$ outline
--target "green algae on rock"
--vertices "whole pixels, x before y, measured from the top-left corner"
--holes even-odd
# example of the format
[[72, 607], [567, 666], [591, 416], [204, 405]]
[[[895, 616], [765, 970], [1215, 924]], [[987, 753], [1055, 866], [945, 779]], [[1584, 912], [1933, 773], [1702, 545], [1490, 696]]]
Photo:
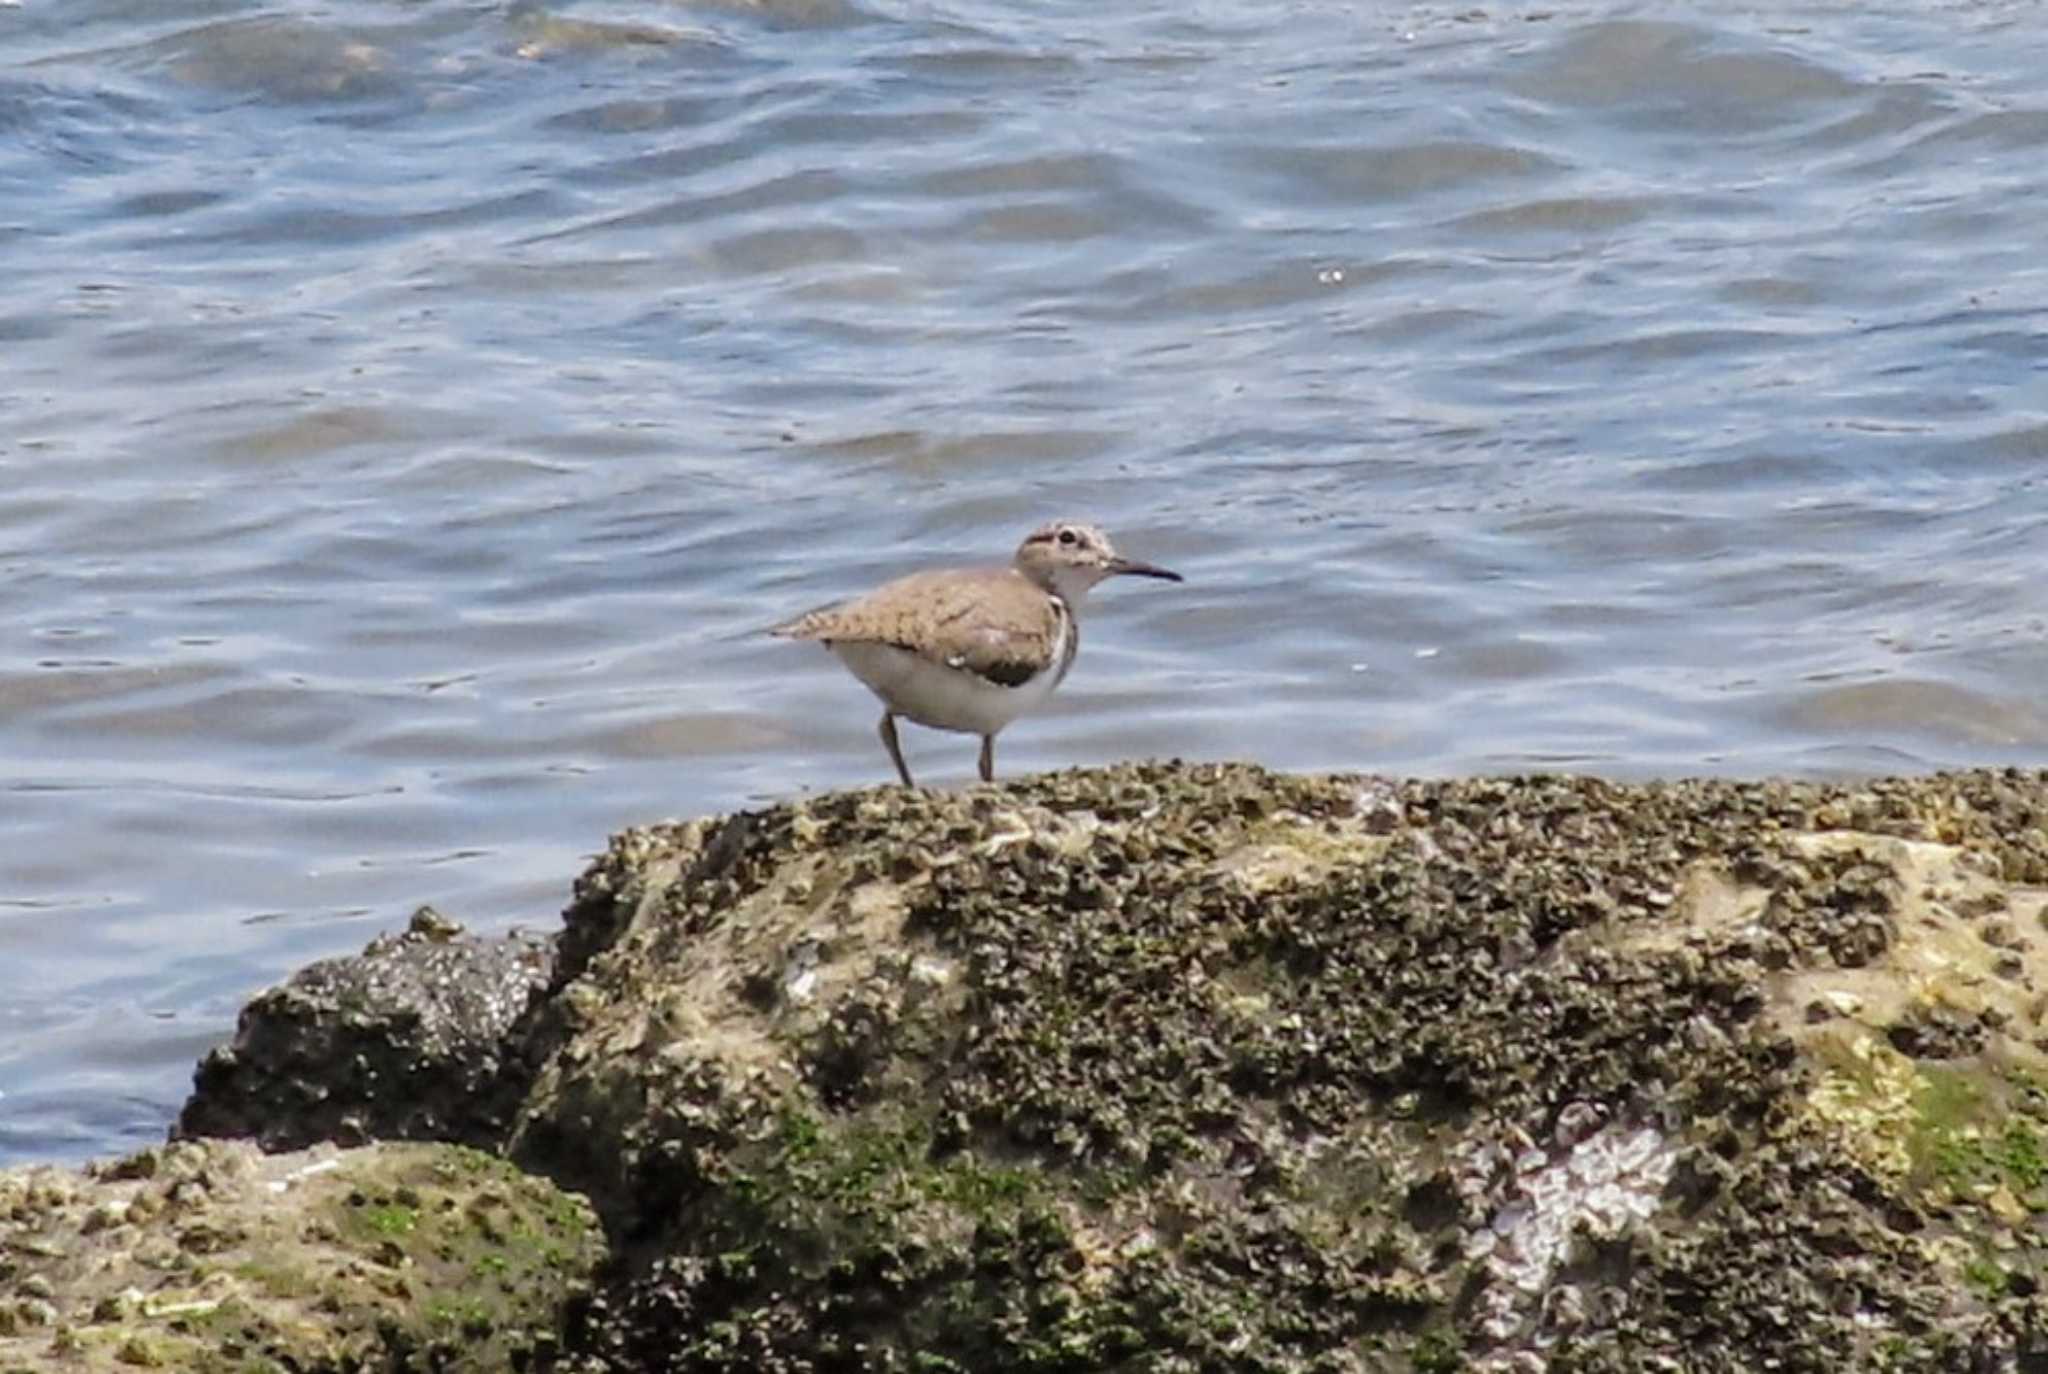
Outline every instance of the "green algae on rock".
[[603, 1249], [595, 1218], [582, 1201], [491, 1156], [457, 1146], [389, 1145], [265, 1155], [245, 1143], [208, 1141], [158, 1147], [82, 1171], [37, 1167], [0, 1174], [0, 1371], [171, 1369], [207, 1374], [258, 1374], [276, 1370], [501, 1371], [554, 1352], [562, 1308], [588, 1284]]
[[2034, 1300], [2043, 1259], [2040, 884], [2048, 880], [2048, 785], [2040, 775], [1977, 773], [1846, 786], [1693, 782], [1640, 787], [1557, 777], [1427, 783], [1277, 776], [1251, 767], [1143, 766], [1058, 774], [950, 795], [883, 790], [623, 834], [577, 885], [554, 994], [527, 1028], [538, 1075], [511, 1144], [518, 1159], [592, 1195], [620, 1248], [616, 1278], [570, 1332], [582, 1358], [613, 1369], [1699, 1369], [1995, 1369], [2046, 1349]]

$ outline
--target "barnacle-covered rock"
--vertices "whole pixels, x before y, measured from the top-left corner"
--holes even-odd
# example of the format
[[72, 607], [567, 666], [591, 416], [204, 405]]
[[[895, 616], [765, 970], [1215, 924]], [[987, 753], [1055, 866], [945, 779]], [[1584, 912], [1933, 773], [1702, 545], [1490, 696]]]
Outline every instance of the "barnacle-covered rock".
[[586, 1289], [604, 1249], [595, 1218], [580, 1200], [493, 1157], [452, 1145], [391, 1144], [264, 1155], [247, 1142], [181, 1142], [79, 1170], [37, 1167], [0, 1171], [0, 1372], [160, 1369], [224, 1374], [289, 1369], [491, 1374], [554, 1355], [564, 1307]]
[[[623, 833], [579, 880], [559, 938], [474, 942], [429, 922], [257, 999], [234, 1048], [208, 1063], [184, 1130], [254, 1132], [270, 1144], [410, 1133], [477, 1143], [590, 1198], [612, 1248], [603, 1283], [519, 1358], [559, 1371], [1074, 1370], [2019, 1370], [2048, 1362], [2039, 1294], [2048, 1240], [2048, 776], [1983, 772], [1841, 785], [1527, 778], [1417, 782], [1155, 763], [1056, 774], [944, 794], [889, 788]], [[0, 1181], [0, 1224], [61, 1209], [84, 1239], [187, 1216], [174, 1241], [137, 1247], [151, 1265], [233, 1250], [244, 1223], [204, 1211], [208, 1181], [175, 1170], [165, 1185], [114, 1197], [56, 1173]], [[76, 1271], [9, 1261], [48, 1230], [0, 1251], [0, 1333], [63, 1354], [92, 1321], [122, 1332], [127, 1360], [156, 1358], [145, 1283], [92, 1287]]]
[[2039, 1356], [2048, 1105], [2041, 1094], [2048, 785], [2040, 775], [1981, 773], [1836, 786], [1536, 778], [1434, 782], [1279, 776], [1246, 766], [1129, 765], [941, 794], [885, 789], [624, 834], [577, 885], [553, 993], [519, 1033], [537, 1075], [510, 1144], [515, 1158], [591, 1195], [621, 1246], [617, 1281], [580, 1313], [569, 1346], [597, 1368], [824, 1369], [1642, 1370], [1995, 1369]]
[[487, 1145], [501, 1140], [526, 1087], [524, 1064], [507, 1054], [513, 1028], [551, 978], [555, 943], [522, 931], [480, 939], [429, 907], [420, 907], [402, 935], [379, 936], [360, 955], [319, 961], [252, 1000], [241, 1012], [235, 1039], [202, 1060], [176, 1130], [183, 1137], [252, 1137], [269, 1150], [293, 1149], [324, 1140], [354, 1145], [373, 1139], [428, 1139]]

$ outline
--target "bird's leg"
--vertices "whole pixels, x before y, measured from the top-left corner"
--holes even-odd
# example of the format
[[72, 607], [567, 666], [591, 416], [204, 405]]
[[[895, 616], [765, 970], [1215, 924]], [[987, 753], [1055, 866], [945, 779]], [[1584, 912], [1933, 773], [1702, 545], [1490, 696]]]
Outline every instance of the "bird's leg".
[[983, 782], [993, 782], [993, 754], [994, 734], [983, 735], [979, 761], [979, 773]]
[[879, 734], [905, 788], [914, 788], [915, 784], [902, 756], [893, 713], [885, 711], [880, 721]]

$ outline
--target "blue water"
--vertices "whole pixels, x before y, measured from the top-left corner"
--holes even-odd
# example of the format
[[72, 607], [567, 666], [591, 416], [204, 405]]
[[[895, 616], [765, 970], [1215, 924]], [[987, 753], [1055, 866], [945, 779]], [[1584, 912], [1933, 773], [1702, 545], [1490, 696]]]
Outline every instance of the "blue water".
[[[1380, 771], [1841, 776], [2048, 760], [2048, 82], [2048, 27], [2014, 4], [1494, 7], [872, 3], [867, 0], [529, 5], [26, 0], [0, 10], [0, 1129], [0, 1159], [81, 1157], [157, 1137], [246, 996], [312, 958], [354, 949], [426, 900], [484, 930], [551, 925], [580, 862], [616, 827], [887, 780], [870, 699], [822, 653], [757, 633], [780, 617], [923, 565], [1000, 559], [1041, 518], [1082, 513], [1189, 582], [1105, 587], [1089, 608], [1081, 663], [1050, 711], [1003, 734], [1003, 772], [1157, 755]], [[911, 765], [941, 786], [972, 779], [974, 741], [909, 731]]]

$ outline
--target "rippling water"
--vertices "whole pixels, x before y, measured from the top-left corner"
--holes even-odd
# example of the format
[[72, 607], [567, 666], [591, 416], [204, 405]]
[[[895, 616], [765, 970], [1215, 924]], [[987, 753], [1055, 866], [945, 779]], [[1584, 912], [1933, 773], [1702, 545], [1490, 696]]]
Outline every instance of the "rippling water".
[[[101, 1153], [162, 1132], [197, 1057], [255, 987], [435, 904], [483, 929], [552, 922], [573, 871], [611, 828], [887, 779], [868, 697], [820, 652], [758, 635], [774, 619], [921, 565], [1002, 556], [1044, 516], [1085, 513], [1189, 583], [1106, 587], [1091, 605], [1084, 660], [1052, 710], [1004, 734], [1007, 771], [1157, 754], [1405, 772], [1838, 773], [2048, 761], [2048, 253], [2048, 36], [2034, 7], [2001, 3], [1682, 8], [1018, 4], [808, 0], [531, 4], [20, 0], [0, 21], [0, 1159]], [[949, 785], [972, 777], [973, 740], [910, 731], [912, 766]]]

